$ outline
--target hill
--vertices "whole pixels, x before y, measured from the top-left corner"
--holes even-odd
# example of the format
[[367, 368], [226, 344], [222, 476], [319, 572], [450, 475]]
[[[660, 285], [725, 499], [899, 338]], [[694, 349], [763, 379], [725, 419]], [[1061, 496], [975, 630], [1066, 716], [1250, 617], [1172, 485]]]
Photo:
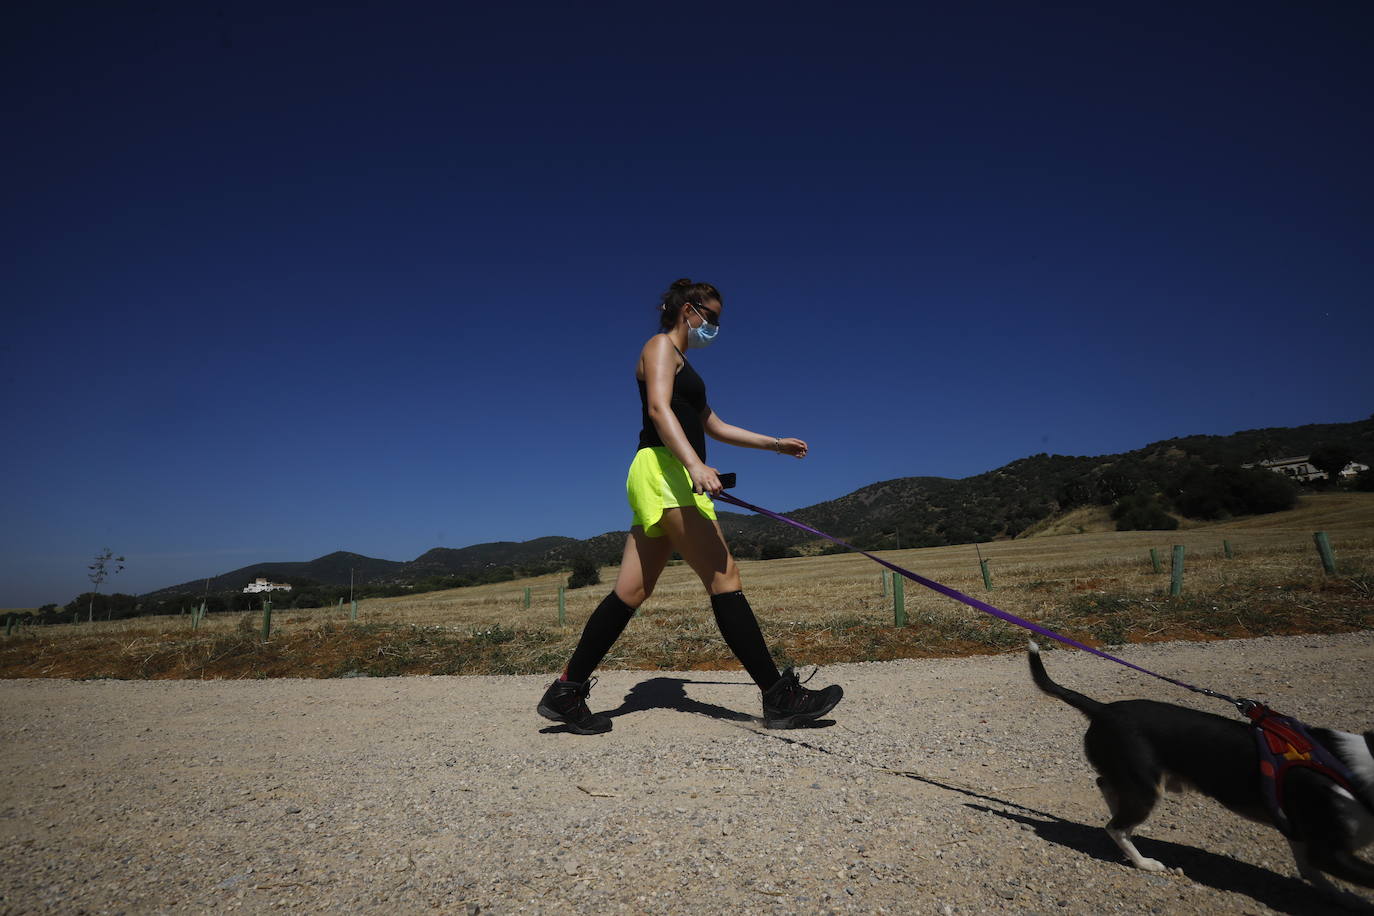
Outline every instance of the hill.
[[[455, 548], [433, 548], [410, 562], [374, 558], [340, 550], [310, 561], [257, 563], [211, 578], [208, 584], [209, 593], [238, 591], [259, 577], [285, 582], [345, 586], [352, 580], [356, 585], [411, 584], [426, 580], [460, 577], [477, 577], [494, 568], [511, 568], [527, 573], [553, 570], [570, 565], [574, 558], [584, 553], [599, 557], [613, 553], [617, 561], [623, 548], [624, 532], [611, 532], [594, 538], [583, 540], [560, 536], [547, 536], [524, 542], [500, 541]], [[178, 595], [199, 594], [207, 590], [206, 580], [195, 580], [157, 590], [139, 597], [153, 601]]]
[[154, 600], [179, 594], [199, 594], [207, 590], [211, 593], [240, 590], [260, 576], [273, 581], [304, 580], [339, 585], [348, 585], [351, 571], [355, 582], [385, 581], [400, 574], [408, 564], [403, 562], [379, 559], [344, 551], [337, 551], [310, 561], [258, 563], [213, 577], [208, 581], [198, 580], [168, 587], [149, 593], [141, 597]]
[[[1097, 506], [1090, 514], [1100, 528], [1102, 509], [1133, 493], [1168, 493], [1189, 471], [1310, 453], [1322, 445], [1339, 443], [1365, 464], [1374, 465], [1374, 419], [1351, 423], [1248, 430], [1225, 436], [1190, 436], [1165, 440], [1128, 453], [1091, 457], [1037, 454], [970, 478], [906, 477], [875, 483], [838, 498], [785, 513], [866, 549], [913, 548], [979, 542], [1065, 529], [1061, 515]], [[603, 566], [619, 563], [625, 532], [609, 532], [589, 539], [549, 536], [523, 542], [492, 542], [460, 548], [435, 548], [408, 562], [378, 559], [341, 551], [308, 562], [268, 562], [244, 567], [210, 579], [210, 591], [237, 591], [257, 576], [347, 586], [351, 569], [356, 584], [413, 583], [440, 577], [478, 576], [495, 568], [535, 574], [567, 568], [575, 557], [588, 556]], [[757, 516], [721, 511], [720, 520], [737, 557], [750, 558], [825, 552], [830, 546], [804, 533]], [[143, 597], [155, 599], [204, 591], [204, 580], [164, 588]]]
[[[868, 550], [949, 545], [1023, 536], [1051, 519], [1084, 506], [1109, 506], [1128, 495], [1144, 492], [1171, 496], [1189, 472], [1220, 466], [1234, 467], [1263, 459], [1308, 454], [1324, 444], [1342, 443], [1358, 461], [1374, 466], [1374, 417], [1360, 422], [1242, 431], [1229, 436], [1194, 436], [1165, 440], [1128, 453], [1091, 457], [1038, 454], [976, 476], [957, 480], [928, 477], [901, 478], [874, 484], [837, 499], [785, 513]], [[764, 518], [727, 513], [721, 518], [737, 556], [756, 557], [781, 548], [823, 550], [810, 536]]]
[[434, 548], [403, 566], [402, 578], [421, 578], [438, 575], [460, 575], [477, 571], [490, 566], [518, 566], [542, 562], [545, 556], [578, 541], [570, 537], [548, 536], [525, 542], [491, 542], [458, 549], [448, 548]]

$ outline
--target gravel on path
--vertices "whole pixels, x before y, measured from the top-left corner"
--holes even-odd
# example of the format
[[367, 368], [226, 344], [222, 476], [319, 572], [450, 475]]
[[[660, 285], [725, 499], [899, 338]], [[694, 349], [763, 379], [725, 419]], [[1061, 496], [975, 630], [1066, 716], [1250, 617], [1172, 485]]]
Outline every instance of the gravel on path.
[[[1283, 837], [1195, 795], [1169, 796], [1139, 833], [1140, 850], [1174, 868], [1154, 875], [1130, 868], [1101, 828], [1107, 814], [1081, 750], [1082, 716], [1032, 688], [1023, 654], [841, 665], [821, 670], [815, 683], [842, 683], [847, 693], [828, 726], [769, 732], [758, 725], [759, 696], [742, 672], [603, 671], [590, 705], [615, 717], [611, 734], [576, 737], [533, 712], [547, 677], [494, 677], [154, 682], [25, 680], [0, 682], [0, 740], [8, 770], [0, 796], [0, 913], [201, 913], [218, 910], [383, 913], [690, 913], [1169, 914], [1340, 913], [1299, 879]], [[1257, 699], [1313, 723], [1359, 732], [1374, 726], [1374, 632], [1123, 647], [1123, 658], [1181, 679]], [[1230, 715], [1227, 707], [1082, 653], [1055, 651], [1045, 656], [1053, 678], [1102, 700], [1147, 696]], [[1356, 890], [1353, 911], [1374, 912], [1374, 891]]]

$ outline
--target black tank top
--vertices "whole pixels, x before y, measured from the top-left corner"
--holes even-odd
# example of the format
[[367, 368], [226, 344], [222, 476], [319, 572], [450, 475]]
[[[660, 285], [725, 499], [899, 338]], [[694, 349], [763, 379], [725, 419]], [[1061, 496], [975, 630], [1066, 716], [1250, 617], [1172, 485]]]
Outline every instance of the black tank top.
[[[680, 424], [688, 441], [702, 461], [706, 461], [705, 435], [701, 416], [707, 405], [705, 383], [679, 351], [684, 364], [675, 377], [670, 408]], [[642, 425], [638, 448], [660, 447], [665, 445], [648, 413], [646, 382], [637, 379], [642, 411]]]

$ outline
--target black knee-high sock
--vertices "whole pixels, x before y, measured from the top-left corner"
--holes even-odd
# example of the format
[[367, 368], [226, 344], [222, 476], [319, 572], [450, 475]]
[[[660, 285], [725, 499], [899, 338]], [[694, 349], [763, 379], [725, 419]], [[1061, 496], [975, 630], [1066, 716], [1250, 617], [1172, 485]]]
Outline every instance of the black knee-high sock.
[[766, 690], [780, 678], [780, 674], [772, 659], [752, 609], [742, 591], [711, 595], [711, 603], [718, 626], [727, 644], [760, 688]]
[[613, 590], [597, 607], [587, 621], [578, 645], [567, 667], [566, 676], [568, 680], [581, 682], [587, 679], [619, 637], [637, 610], [625, 603]]

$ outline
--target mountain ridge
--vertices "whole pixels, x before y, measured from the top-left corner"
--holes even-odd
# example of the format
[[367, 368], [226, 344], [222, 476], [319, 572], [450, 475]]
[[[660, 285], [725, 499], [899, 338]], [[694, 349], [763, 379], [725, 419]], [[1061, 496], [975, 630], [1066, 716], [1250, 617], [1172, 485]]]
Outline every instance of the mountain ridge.
[[[1374, 416], [1363, 421], [1243, 430], [1226, 436], [1184, 436], [1159, 441], [1129, 452], [1091, 457], [1036, 454], [967, 478], [912, 476], [876, 482], [831, 500], [787, 512], [790, 516], [866, 549], [937, 546], [1016, 537], [1037, 523], [1080, 505], [1106, 505], [1135, 492], [1161, 492], [1190, 468], [1240, 464], [1310, 452], [1321, 445], [1337, 442], [1347, 447], [1355, 459], [1374, 466]], [[255, 563], [209, 578], [209, 591], [238, 590], [256, 578], [309, 580], [330, 585], [361, 584], [411, 582], [434, 577], [474, 575], [493, 567], [564, 569], [575, 559], [587, 556], [603, 566], [618, 563], [626, 532], [613, 531], [585, 539], [548, 535], [525, 541], [486, 542], [461, 548], [434, 547], [410, 561], [385, 560], [341, 550], [307, 561]], [[812, 536], [763, 517], [718, 510], [720, 522], [738, 558], [759, 558], [805, 548], [813, 553], [831, 548]], [[204, 579], [147, 592], [143, 599], [200, 593], [207, 587]]]

